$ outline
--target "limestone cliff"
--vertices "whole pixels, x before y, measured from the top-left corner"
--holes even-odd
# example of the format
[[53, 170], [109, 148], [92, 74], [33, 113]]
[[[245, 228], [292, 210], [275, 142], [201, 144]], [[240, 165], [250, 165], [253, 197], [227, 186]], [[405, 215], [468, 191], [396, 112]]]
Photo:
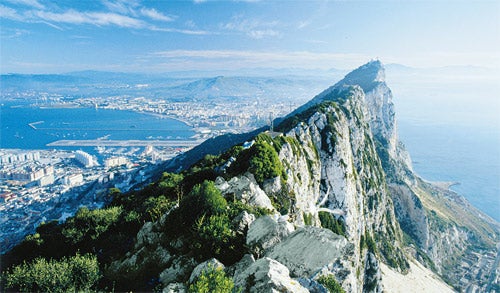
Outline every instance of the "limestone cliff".
[[[435, 280], [436, 288], [450, 290], [434, 273], [438, 274], [457, 289], [475, 286], [485, 289], [488, 285], [482, 278], [464, 278], [463, 260], [475, 254], [496, 253], [494, 244], [498, 242], [498, 227], [459, 196], [425, 182], [413, 172], [410, 157], [398, 138], [392, 94], [385, 81], [384, 69], [380, 61], [372, 61], [348, 74], [345, 78], [281, 120], [274, 130], [243, 136], [248, 143], [233, 147], [224, 144], [217, 156], [205, 157], [187, 174], [189, 188], [205, 179], [213, 181], [222, 199], [217, 201], [229, 203], [225, 211], [195, 213], [197, 205], [188, 205], [183, 199], [157, 221], [146, 223], [137, 235], [134, 248], [123, 258], [115, 261], [108, 267], [109, 274], [124, 279], [137, 277], [137, 271], [146, 276], [156, 276], [165, 291], [183, 290], [197, 279], [203, 269], [211, 265], [225, 271], [237, 287], [250, 292], [326, 292], [325, 278], [331, 278], [347, 292], [379, 292], [395, 287], [388, 280], [404, 280], [406, 274], [411, 278], [421, 275]], [[211, 237], [224, 240], [214, 244], [196, 242], [200, 234], [207, 233], [204, 225], [227, 225]], [[205, 246], [213, 248], [214, 252], [200, 250]], [[197, 158], [201, 156], [203, 145], [197, 149]], [[494, 273], [493, 267], [481, 269]], [[190, 161], [188, 155], [183, 157], [184, 162]], [[428, 268], [415, 264], [415, 259]], [[187, 226], [176, 227], [177, 223]]]

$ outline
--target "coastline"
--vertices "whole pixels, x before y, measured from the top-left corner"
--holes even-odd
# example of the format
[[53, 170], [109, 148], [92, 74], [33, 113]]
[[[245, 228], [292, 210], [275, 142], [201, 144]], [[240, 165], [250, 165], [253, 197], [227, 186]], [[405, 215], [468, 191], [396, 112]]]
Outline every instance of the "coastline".
[[447, 190], [451, 190], [451, 187], [455, 186], [460, 185], [460, 182], [454, 181], [426, 181], [429, 183], [442, 189]]

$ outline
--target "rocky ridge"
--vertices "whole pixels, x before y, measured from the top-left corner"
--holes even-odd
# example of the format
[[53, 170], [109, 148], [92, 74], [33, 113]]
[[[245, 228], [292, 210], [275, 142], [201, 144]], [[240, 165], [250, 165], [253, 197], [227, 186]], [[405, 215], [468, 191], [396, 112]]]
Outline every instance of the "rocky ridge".
[[[497, 224], [469, 205], [462, 197], [423, 181], [412, 170], [410, 157], [398, 139], [392, 94], [385, 82], [384, 68], [379, 61], [372, 61], [349, 73], [345, 78], [281, 120], [273, 131], [260, 131], [240, 136], [231, 144], [215, 147], [216, 140], [210, 141], [205, 154], [211, 153], [185, 172], [184, 179], [162, 182], [177, 194], [176, 202], [158, 217], [151, 217], [151, 221], [143, 224], [125, 256], [113, 260], [104, 268], [106, 277], [123, 288], [133, 280], [151, 283], [164, 292], [185, 292], [207, 271], [222, 272], [231, 280], [235, 287], [247, 292], [329, 292], [334, 284], [346, 292], [381, 292], [399, 287], [394, 282], [411, 281], [418, 285], [420, 277], [434, 280], [426, 290], [451, 290], [442, 279], [459, 290], [474, 288], [487, 289], [492, 279], [465, 277], [467, 268], [462, 265], [465, 260], [478, 254], [496, 253], [499, 231]], [[189, 154], [169, 164], [176, 171], [191, 160]], [[489, 274], [496, 274], [491, 265], [480, 268]], [[202, 145], [197, 148], [195, 156], [200, 157]]]

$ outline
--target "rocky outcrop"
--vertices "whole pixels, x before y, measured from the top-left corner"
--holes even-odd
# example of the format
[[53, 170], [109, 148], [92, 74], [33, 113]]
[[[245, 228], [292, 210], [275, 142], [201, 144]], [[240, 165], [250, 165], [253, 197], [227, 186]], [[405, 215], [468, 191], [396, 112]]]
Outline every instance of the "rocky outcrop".
[[221, 262], [214, 258], [211, 259], [201, 263], [194, 268], [189, 278], [188, 283], [192, 284], [193, 283], [202, 275], [202, 273], [208, 270], [213, 269], [224, 269], [225, 267]]
[[286, 237], [291, 234], [294, 230], [293, 225], [286, 221], [280, 221], [270, 216], [263, 216], [254, 221], [250, 226], [247, 234], [246, 241], [246, 245], [249, 247], [250, 251], [256, 255], [261, 255], [270, 248], [281, 241]]
[[335, 234], [329, 230], [311, 226], [307, 226], [297, 230], [281, 242], [272, 247], [266, 255], [268, 257], [276, 260], [288, 267], [292, 276], [298, 278], [312, 279], [317, 274], [327, 271], [336, 275], [342, 280], [343, 284], [346, 288], [351, 288], [354, 292], [357, 291], [357, 283], [354, 269], [351, 263], [354, 258], [354, 245], [348, 242], [346, 238]]
[[255, 180], [254, 176], [248, 172], [243, 175], [234, 177], [227, 182], [221, 177], [217, 178], [216, 183], [217, 188], [221, 190], [222, 194], [226, 196], [230, 195], [234, 196], [234, 198], [252, 206], [260, 207], [265, 209], [274, 210], [274, 208], [271, 201], [267, 195], [260, 187]]
[[258, 260], [234, 277], [235, 288], [245, 288], [249, 292], [253, 292], [257, 293], [264, 292], [292, 292], [297, 293], [304, 292], [309, 292], [308, 290], [301, 286], [299, 282], [291, 278], [287, 267], [277, 261], [267, 257]]

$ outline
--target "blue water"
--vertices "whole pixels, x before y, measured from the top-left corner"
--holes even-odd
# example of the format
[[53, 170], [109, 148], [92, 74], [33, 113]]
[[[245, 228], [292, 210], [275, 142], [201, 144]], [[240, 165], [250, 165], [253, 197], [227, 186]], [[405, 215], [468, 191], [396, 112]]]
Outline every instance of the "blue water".
[[[181, 122], [173, 119], [161, 118], [152, 115], [127, 111], [87, 108], [51, 108], [15, 107], [5, 104], [0, 109], [0, 122], [1, 126], [0, 141], [0, 148], [39, 149], [48, 149], [47, 144], [59, 140], [95, 139], [105, 137], [111, 140], [129, 140], [134, 139], [138, 140], [157, 139], [188, 139], [195, 134], [192, 128]], [[29, 123], [35, 123], [36, 130], [30, 127]]]
[[433, 125], [413, 122], [401, 121], [399, 125], [399, 132], [400, 138], [405, 144], [412, 158], [414, 170], [426, 180], [435, 181], [442, 181], [459, 182], [460, 184], [452, 187], [453, 190], [464, 196], [475, 206], [496, 220], [500, 222], [500, 131], [495, 128], [487, 128], [480, 126], [472, 126], [439, 124]]

